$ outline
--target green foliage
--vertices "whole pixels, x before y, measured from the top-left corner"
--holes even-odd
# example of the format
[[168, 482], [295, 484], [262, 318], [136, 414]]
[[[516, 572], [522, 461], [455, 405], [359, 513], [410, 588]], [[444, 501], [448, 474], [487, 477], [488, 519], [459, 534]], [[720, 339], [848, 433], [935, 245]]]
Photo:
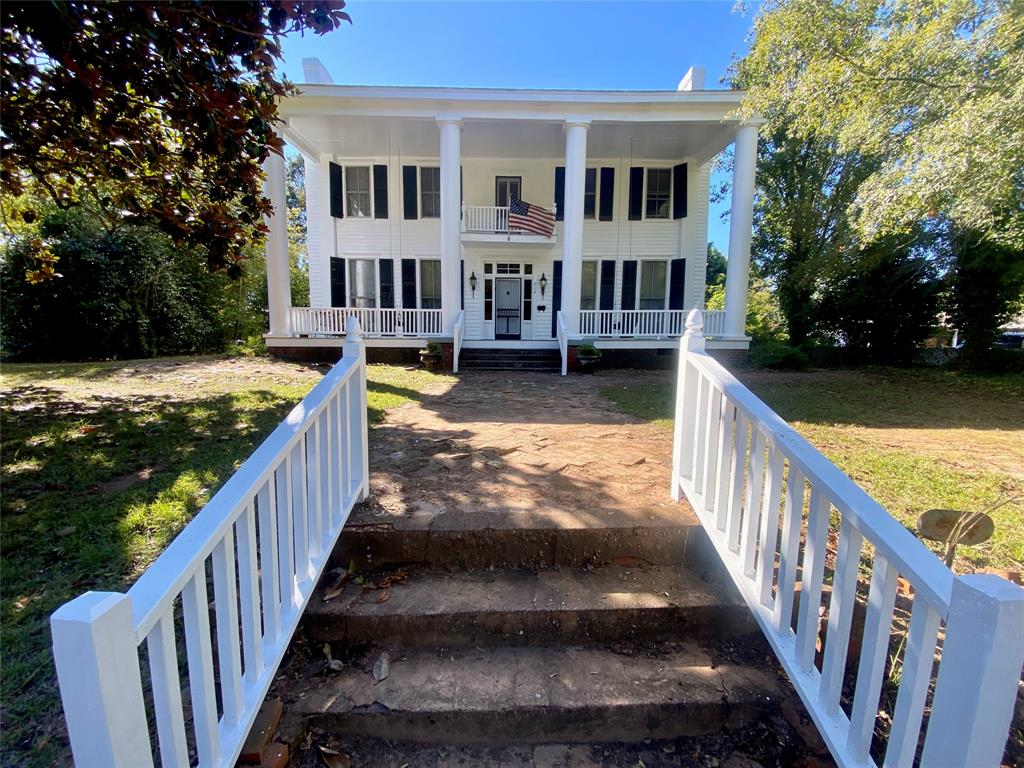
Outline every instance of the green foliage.
[[720, 287], [724, 287], [727, 269], [727, 258], [713, 243], [709, 242], [707, 248], [707, 257], [705, 283], [705, 300], [706, 304], [711, 298], [716, 289]]
[[751, 343], [748, 360], [756, 366], [775, 370], [805, 370], [810, 364], [810, 360], [807, 354], [802, 350], [777, 340], [768, 339]]
[[[283, 143], [274, 130], [278, 100], [293, 90], [277, 76], [281, 34], [310, 31], [323, 35], [349, 19], [342, 0], [237, 0], [223, 3], [153, 2], [22, 2], [11, 0], [0, 5], [0, 108], [5, 118], [0, 144], [0, 177], [5, 193], [15, 197], [30, 188], [64, 209], [86, 201], [112, 224], [128, 222], [163, 230], [177, 242], [202, 247], [211, 267], [238, 272], [248, 246], [259, 238], [270, 202], [261, 194], [261, 164], [270, 151], [282, 151]], [[42, 240], [29, 243], [38, 263], [30, 276], [36, 280], [52, 279], [55, 268]], [[36, 210], [27, 207], [21, 215], [36, 218]]]
[[168, 236], [150, 229], [126, 226], [107, 231], [84, 207], [70, 210], [52, 210], [43, 217], [37, 235], [48, 242], [62, 273], [52, 280], [35, 283], [26, 281], [25, 276], [34, 266], [33, 237], [15, 238], [7, 248], [0, 269], [4, 298], [0, 314], [4, 356], [17, 359], [53, 360], [134, 357], [211, 351], [223, 347], [222, 302], [231, 279], [209, 270], [203, 250], [176, 247]]
[[588, 357], [598, 358], [602, 356], [602, 350], [589, 343], [579, 345], [576, 347], [577, 355], [581, 355]]
[[894, 364], [904, 365], [911, 362], [919, 345], [929, 334], [936, 315], [937, 297], [940, 285], [933, 262], [916, 252], [914, 246], [921, 238], [912, 236], [904, 240], [892, 237], [877, 241], [857, 253], [855, 260], [842, 264], [824, 279], [816, 310], [822, 335], [844, 346], [848, 363]]
[[990, 369], [1012, 365], [1013, 358], [990, 348], [1000, 326], [1024, 308], [1024, 250], [1000, 244], [977, 231], [961, 231], [954, 234], [951, 245], [952, 265], [947, 275], [949, 311], [954, 324], [960, 331], [964, 340], [964, 348], [961, 363], [973, 368]]
[[834, 143], [836, 156], [854, 152], [878, 163], [857, 189], [854, 221], [862, 241], [900, 232], [929, 215], [943, 214], [959, 228], [979, 230], [998, 243], [1024, 246], [1024, 89], [1020, 88], [1024, 64], [1024, 14], [1018, 0], [870, 0], [768, 0], [756, 20], [750, 54], [738, 65], [738, 76], [751, 90], [746, 109], [786, 115], [789, 135], [802, 139]]

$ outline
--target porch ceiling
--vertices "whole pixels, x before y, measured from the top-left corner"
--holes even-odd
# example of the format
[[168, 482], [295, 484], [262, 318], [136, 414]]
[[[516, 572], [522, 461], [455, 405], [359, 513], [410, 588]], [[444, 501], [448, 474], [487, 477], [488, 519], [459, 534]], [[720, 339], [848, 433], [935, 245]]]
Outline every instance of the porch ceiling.
[[[290, 117], [285, 134], [303, 152], [313, 149], [318, 153], [343, 158], [384, 157], [399, 151], [411, 158], [437, 158], [439, 154], [439, 131], [434, 119], [322, 116]], [[729, 145], [735, 137], [736, 123], [707, 122], [593, 122], [587, 138], [587, 155], [591, 158], [630, 158], [672, 161], [689, 158], [703, 163]], [[526, 120], [481, 120], [466, 119], [463, 124], [462, 155], [469, 158], [505, 157], [559, 159], [564, 157], [565, 147], [563, 123]]]

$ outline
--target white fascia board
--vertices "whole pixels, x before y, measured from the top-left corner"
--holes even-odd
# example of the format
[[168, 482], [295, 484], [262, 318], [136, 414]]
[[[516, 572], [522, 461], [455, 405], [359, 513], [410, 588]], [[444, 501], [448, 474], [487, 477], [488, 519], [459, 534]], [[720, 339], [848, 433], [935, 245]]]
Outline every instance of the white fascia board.
[[278, 125], [277, 129], [283, 138], [303, 155], [312, 161], [317, 162], [319, 161], [323, 153], [314, 141], [310, 140], [300, 131], [290, 124], [286, 120]]

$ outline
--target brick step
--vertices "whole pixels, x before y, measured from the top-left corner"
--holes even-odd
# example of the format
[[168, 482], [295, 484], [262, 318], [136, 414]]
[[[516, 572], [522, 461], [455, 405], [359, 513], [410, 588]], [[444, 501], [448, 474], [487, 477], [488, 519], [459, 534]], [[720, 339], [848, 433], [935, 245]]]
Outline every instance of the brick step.
[[544, 349], [520, 349], [498, 348], [494, 349], [470, 348], [460, 352], [460, 369], [497, 371], [506, 370], [527, 370], [541, 372], [561, 372], [561, 357], [558, 350]]
[[338, 736], [365, 736], [437, 744], [588, 743], [598, 741], [641, 742], [646, 739], [691, 736], [741, 727], [766, 714], [777, 695], [776, 675], [757, 668], [713, 663], [710, 655], [695, 644], [681, 643], [661, 646], [638, 646], [628, 651], [575, 647], [523, 647], [392, 650], [388, 676], [377, 683], [371, 671], [380, 647], [348, 661], [338, 674], [322, 679], [291, 704], [290, 713], [308, 725]]
[[360, 571], [393, 564], [414, 564], [451, 569], [527, 568], [531, 569], [608, 564], [625, 557], [656, 565], [695, 565], [701, 568], [716, 561], [706, 535], [696, 517], [689, 510], [668, 508], [637, 516], [618, 510], [607, 513], [572, 512], [558, 509], [524, 511], [493, 509], [419, 516], [391, 516], [379, 523], [362, 514], [347, 524], [332, 555], [332, 565], [346, 567], [353, 562]]
[[342, 593], [324, 601], [325, 590], [337, 590], [337, 578], [328, 577], [311, 600], [304, 617], [305, 633], [319, 642], [398, 644], [404, 647], [607, 643], [642, 639], [717, 638], [753, 632], [757, 627], [733, 586], [706, 581], [688, 568], [664, 566], [610, 566], [593, 569], [508, 570], [468, 572], [413, 569], [404, 573], [408, 581], [388, 586], [389, 573], [364, 573], [362, 586], [350, 578]]

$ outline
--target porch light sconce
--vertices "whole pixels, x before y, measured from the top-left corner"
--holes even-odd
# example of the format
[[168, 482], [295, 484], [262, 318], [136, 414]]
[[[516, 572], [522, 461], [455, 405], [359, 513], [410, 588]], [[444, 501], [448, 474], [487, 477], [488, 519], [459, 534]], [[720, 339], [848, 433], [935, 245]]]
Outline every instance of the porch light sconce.
[[475, 292], [477, 285], [478, 278], [476, 276], [473, 270], [469, 279], [472, 295], [475, 296]]
[[548, 282], [545, 274], [543, 272], [539, 282], [541, 296], [542, 298], [545, 294], [546, 287]]

